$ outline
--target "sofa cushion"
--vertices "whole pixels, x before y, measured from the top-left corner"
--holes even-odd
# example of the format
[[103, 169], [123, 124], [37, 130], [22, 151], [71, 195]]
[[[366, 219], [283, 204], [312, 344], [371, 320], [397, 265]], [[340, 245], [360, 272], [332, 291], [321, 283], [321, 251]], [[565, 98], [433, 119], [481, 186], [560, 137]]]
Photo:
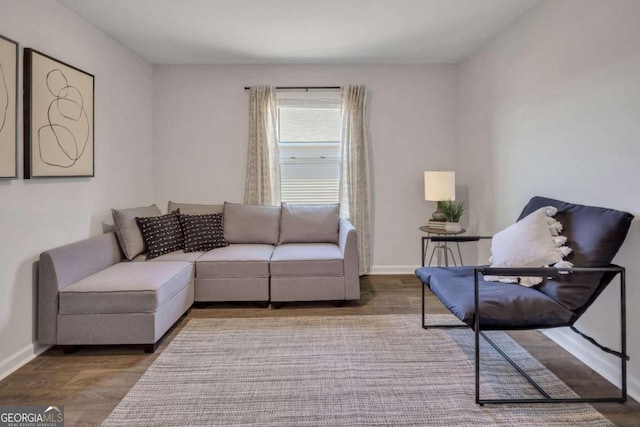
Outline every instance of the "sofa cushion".
[[125, 209], [112, 209], [112, 213], [114, 224], [114, 230], [122, 249], [123, 253], [127, 259], [131, 260], [141, 253], [145, 252], [145, 245], [142, 234], [136, 221], [135, 217], [148, 217], [162, 215], [160, 210], [155, 204], [150, 206]]
[[180, 215], [180, 222], [184, 235], [184, 251], [189, 252], [208, 251], [212, 249], [228, 246], [223, 234], [223, 214], [220, 213], [216, 214], [192, 215]]
[[155, 217], [137, 217], [136, 220], [139, 226], [143, 236], [147, 250], [147, 259], [149, 259], [184, 248], [184, 237], [179, 218], [181, 212], [175, 211], [168, 214]]
[[128, 313], [151, 313], [155, 312], [190, 283], [193, 278], [193, 264], [182, 262], [146, 263], [138, 262], [124, 262], [119, 263], [67, 286], [60, 291], [59, 298], [59, 314], [105, 314]]
[[216, 205], [200, 204], [178, 203], [170, 201], [169, 200], [167, 212], [172, 212], [179, 209], [182, 214], [191, 215], [195, 215], [214, 214], [223, 212], [223, 205], [220, 204]]
[[196, 261], [196, 276], [201, 279], [218, 277], [233, 278], [264, 277], [269, 277], [269, 261], [274, 249], [273, 245], [255, 244], [230, 244], [229, 246], [215, 249], [206, 253]]
[[307, 243], [299, 243], [297, 244], [285, 244], [277, 246], [271, 258], [271, 275], [280, 277], [319, 276], [344, 276], [344, 271], [343, 265], [344, 261], [343, 254], [338, 245], [327, 243], [319, 243], [315, 244]]
[[159, 256], [155, 258], [147, 259], [147, 255], [143, 253], [139, 255], [131, 261], [138, 262], [144, 261], [155, 262], [162, 262], [171, 261], [188, 262], [193, 263], [205, 253], [204, 251], [198, 252], [185, 252], [182, 250], [178, 250]]
[[250, 243], [274, 245], [278, 243], [280, 220], [280, 207], [272, 206], [254, 205], [238, 204], [225, 202], [224, 209], [224, 236], [228, 243]]
[[281, 210], [279, 244], [294, 243], [330, 243], [337, 244], [339, 232], [339, 204], [321, 205], [294, 205], [286, 203], [282, 203]]

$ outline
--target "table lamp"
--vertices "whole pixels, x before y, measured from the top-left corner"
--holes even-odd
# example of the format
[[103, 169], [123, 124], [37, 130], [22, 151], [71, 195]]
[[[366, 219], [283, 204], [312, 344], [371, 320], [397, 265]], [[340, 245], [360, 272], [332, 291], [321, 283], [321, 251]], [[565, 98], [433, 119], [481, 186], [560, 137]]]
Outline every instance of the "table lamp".
[[455, 172], [451, 171], [424, 171], [424, 178], [425, 200], [438, 202], [437, 210], [433, 212], [432, 217], [433, 221], [445, 221], [445, 217], [440, 208], [440, 202], [447, 200], [455, 200]]

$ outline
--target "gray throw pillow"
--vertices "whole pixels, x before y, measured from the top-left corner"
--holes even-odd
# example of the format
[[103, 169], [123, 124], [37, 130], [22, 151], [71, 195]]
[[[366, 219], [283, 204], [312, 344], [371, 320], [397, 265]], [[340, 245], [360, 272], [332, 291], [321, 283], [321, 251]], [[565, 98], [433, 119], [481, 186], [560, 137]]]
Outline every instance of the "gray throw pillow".
[[280, 207], [276, 206], [256, 205], [238, 204], [225, 202], [224, 207], [224, 219], [223, 226], [225, 239], [229, 244], [242, 243], [269, 244], [273, 245], [277, 244], [279, 235], [280, 219]]
[[142, 234], [135, 218], [138, 217], [143, 217], [158, 216], [162, 214], [160, 210], [155, 204], [150, 206], [125, 209], [112, 209], [114, 225], [114, 230], [116, 234], [124, 255], [127, 259], [131, 260], [145, 251], [145, 246]]
[[279, 244], [292, 243], [332, 243], [337, 244], [339, 235], [339, 204], [323, 205], [299, 205], [282, 203], [282, 210], [280, 226], [280, 235]]

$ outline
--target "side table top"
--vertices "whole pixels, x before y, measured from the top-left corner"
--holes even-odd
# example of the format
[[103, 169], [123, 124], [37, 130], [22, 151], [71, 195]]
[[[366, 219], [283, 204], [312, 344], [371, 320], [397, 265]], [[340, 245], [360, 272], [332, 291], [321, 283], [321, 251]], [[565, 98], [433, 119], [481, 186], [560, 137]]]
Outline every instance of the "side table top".
[[420, 226], [419, 229], [421, 231], [429, 234], [450, 235], [457, 235], [466, 232], [465, 228], [460, 230], [461, 231], [448, 231], [444, 229], [438, 228], [434, 228], [427, 226]]

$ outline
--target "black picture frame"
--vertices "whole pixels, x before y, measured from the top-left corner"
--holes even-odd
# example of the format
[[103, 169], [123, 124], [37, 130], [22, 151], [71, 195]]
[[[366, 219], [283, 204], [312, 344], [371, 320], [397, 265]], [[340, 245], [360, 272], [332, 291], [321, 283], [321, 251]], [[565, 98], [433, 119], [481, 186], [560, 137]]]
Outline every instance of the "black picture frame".
[[19, 43], [0, 34], [0, 180], [14, 179], [18, 178], [18, 109]]
[[24, 88], [23, 110], [24, 132], [24, 178], [70, 178], [95, 177], [95, 79], [94, 75], [31, 48], [24, 48], [23, 84]]

